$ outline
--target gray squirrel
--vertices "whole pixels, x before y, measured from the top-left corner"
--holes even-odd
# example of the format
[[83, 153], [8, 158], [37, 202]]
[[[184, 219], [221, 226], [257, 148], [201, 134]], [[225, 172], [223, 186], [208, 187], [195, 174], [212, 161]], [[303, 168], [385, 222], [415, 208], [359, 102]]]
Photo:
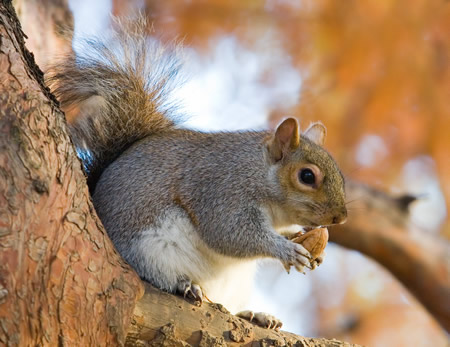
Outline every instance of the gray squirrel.
[[[278, 259], [288, 271], [291, 265], [299, 271], [310, 264], [309, 253], [302, 245], [292, 242], [284, 229], [294, 224], [311, 228], [343, 223], [347, 216], [343, 177], [333, 158], [321, 147], [325, 137], [325, 126], [315, 122], [302, 134], [294, 117], [284, 120], [275, 131], [250, 131], [207, 133], [182, 129], [175, 123], [167, 97], [180, 65], [167, 47], [148, 40], [145, 31], [145, 20], [130, 24], [117, 25], [108, 39], [96, 38], [87, 40], [80, 55], [67, 57], [50, 70], [47, 78], [49, 85], [65, 110], [75, 105], [81, 111], [69, 127], [73, 141], [82, 156], [95, 208], [117, 250], [142, 278], [162, 290], [181, 293], [201, 302], [205, 296], [224, 305], [235, 314], [243, 309], [251, 294], [256, 261], [262, 258]], [[270, 315], [242, 311], [241, 316], [267, 327], [279, 329], [282, 323]]]

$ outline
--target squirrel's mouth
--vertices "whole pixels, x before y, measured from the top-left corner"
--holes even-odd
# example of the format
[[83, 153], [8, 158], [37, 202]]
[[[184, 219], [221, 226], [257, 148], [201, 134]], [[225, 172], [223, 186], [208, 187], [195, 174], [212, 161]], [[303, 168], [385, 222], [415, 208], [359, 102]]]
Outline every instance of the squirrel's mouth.
[[308, 232], [317, 228], [321, 226], [320, 225], [316, 223], [311, 221], [312, 220], [307, 220], [305, 221], [309, 224], [305, 226], [302, 226], [303, 230], [306, 232]]

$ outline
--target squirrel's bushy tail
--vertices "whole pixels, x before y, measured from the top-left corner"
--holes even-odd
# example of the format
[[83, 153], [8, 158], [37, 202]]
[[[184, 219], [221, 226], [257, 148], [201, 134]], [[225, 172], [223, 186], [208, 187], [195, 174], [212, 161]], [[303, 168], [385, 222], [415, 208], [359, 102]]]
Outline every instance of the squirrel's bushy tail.
[[49, 69], [47, 76], [47, 82], [65, 110], [73, 106], [79, 108], [79, 114], [69, 126], [72, 138], [82, 159], [88, 175], [88, 182], [91, 192], [103, 169], [133, 143], [149, 135], [171, 129], [175, 124], [167, 116], [171, 106], [167, 99], [167, 94], [176, 82], [176, 77], [180, 67], [176, 45], [169, 47], [149, 39], [146, 31], [147, 25], [143, 17], [135, 21], [115, 22], [115, 26], [106, 38], [91, 38], [80, 42], [78, 54], [69, 56]]

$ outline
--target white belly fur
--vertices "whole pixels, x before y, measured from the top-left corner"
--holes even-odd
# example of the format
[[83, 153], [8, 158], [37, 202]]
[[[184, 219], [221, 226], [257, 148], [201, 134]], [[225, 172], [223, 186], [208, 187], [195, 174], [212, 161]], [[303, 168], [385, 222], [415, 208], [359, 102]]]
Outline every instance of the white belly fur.
[[164, 274], [169, 287], [164, 289], [173, 290], [176, 286], [177, 280], [181, 275], [185, 275], [195, 283], [200, 285], [207, 297], [214, 302], [222, 303], [230, 312], [235, 313], [244, 309], [252, 293], [254, 276], [256, 269], [256, 259], [247, 260], [223, 256], [211, 250], [200, 238], [189, 218], [183, 211], [175, 209], [165, 214], [164, 218], [154, 226], [143, 231], [142, 238], [135, 250], [143, 261], [140, 271], [145, 273], [148, 278], [157, 273]]

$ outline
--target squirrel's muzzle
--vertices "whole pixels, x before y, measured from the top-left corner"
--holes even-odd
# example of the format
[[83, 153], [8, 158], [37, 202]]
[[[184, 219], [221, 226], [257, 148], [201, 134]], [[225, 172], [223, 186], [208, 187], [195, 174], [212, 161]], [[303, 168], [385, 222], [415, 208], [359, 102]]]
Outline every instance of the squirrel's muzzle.
[[332, 224], [344, 224], [346, 222], [347, 218], [347, 210], [345, 209], [343, 209], [340, 213], [334, 216], [332, 220]]

